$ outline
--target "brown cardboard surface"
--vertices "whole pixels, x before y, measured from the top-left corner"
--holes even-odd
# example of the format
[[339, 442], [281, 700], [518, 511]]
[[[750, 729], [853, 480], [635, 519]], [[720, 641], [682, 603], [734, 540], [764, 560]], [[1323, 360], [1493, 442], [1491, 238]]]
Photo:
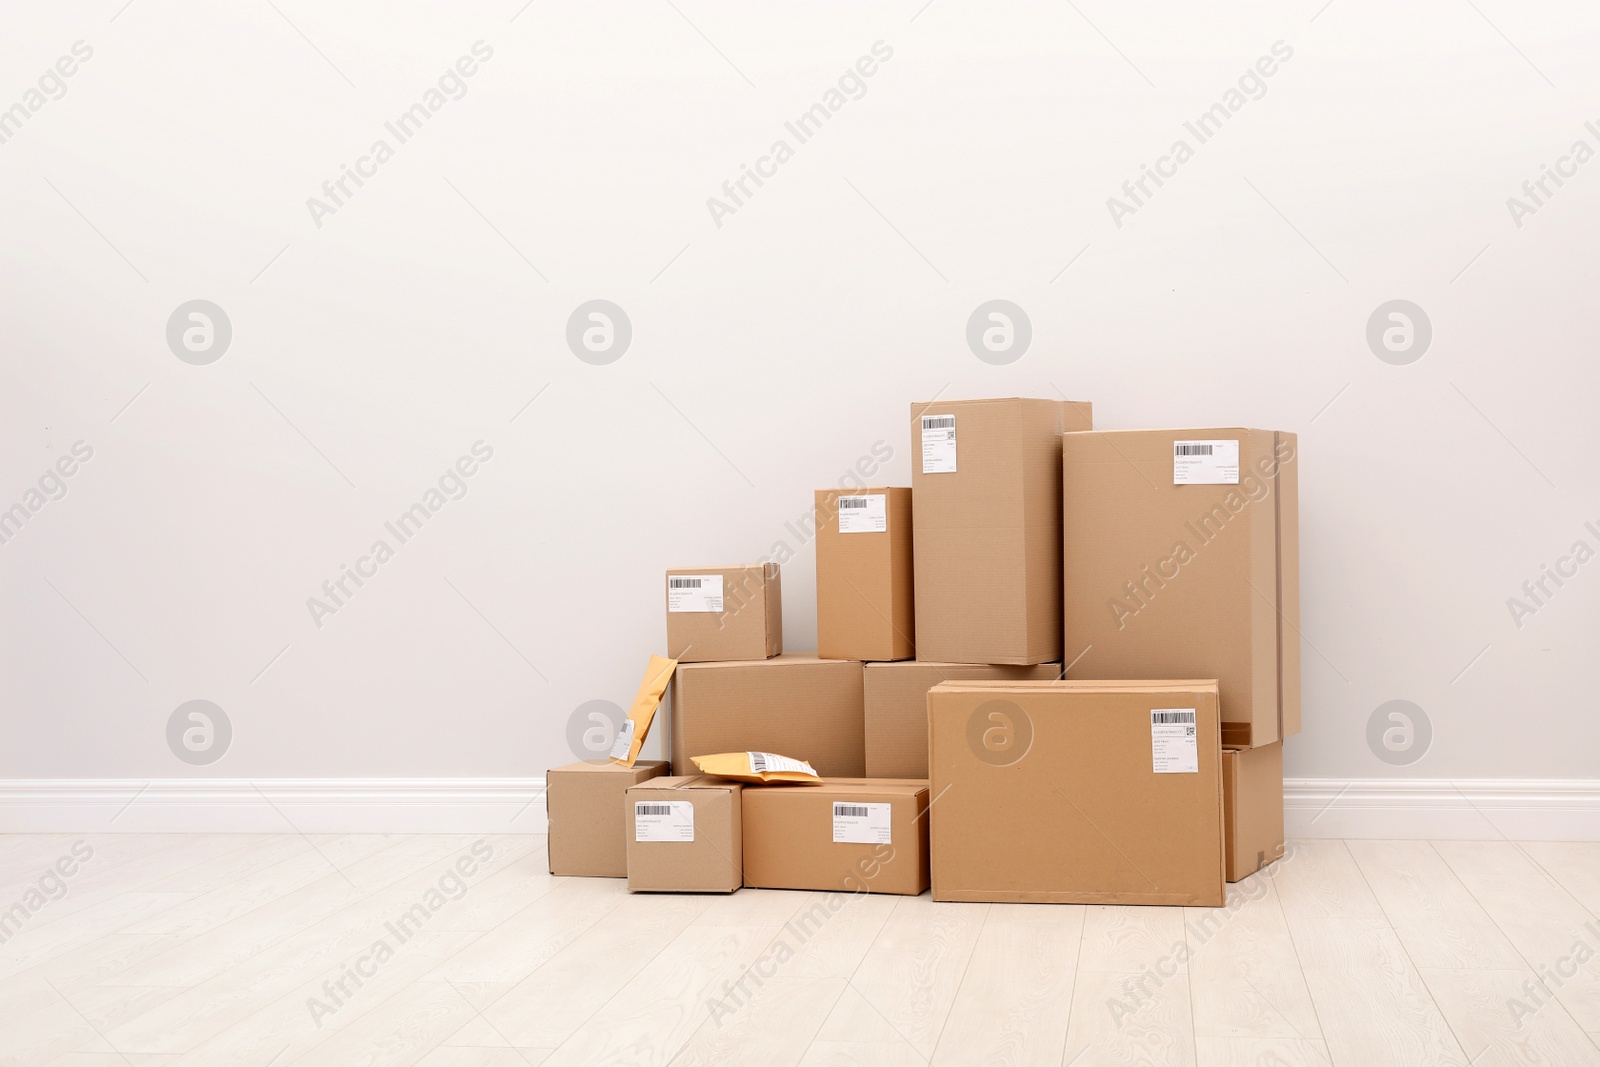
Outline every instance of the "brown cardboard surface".
[[[911, 406], [915, 603], [917, 656], [930, 661], [978, 663], [1034, 664], [1061, 659], [1061, 432], [1092, 428], [1092, 405], [1079, 402], [1011, 398], [918, 403]], [[924, 473], [922, 416], [955, 416], [956, 470], [952, 473]]]
[[905, 778], [926, 778], [928, 774], [928, 729], [927, 692], [937, 684], [951, 680], [1054, 680], [1060, 676], [1060, 664], [1018, 665], [965, 664], [910, 661], [890, 663], [867, 663], [864, 668], [865, 772], [868, 777]]
[[[752, 887], [919, 895], [928, 885], [928, 783], [924, 780], [834, 778], [812, 786], [748, 786], [744, 791], [744, 885]], [[835, 841], [834, 804], [888, 805], [889, 842], [868, 843]]]
[[[912, 499], [909, 487], [854, 490], [819, 490], [815, 492], [818, 655], [826, 659], [905, 660], [915, 655], [912, 556]], [[885, 496], [886, 528], [881, 532], [840, 532], [838, 497]]]
[[1223, 749], [1223, 785], [1227, 882], [1239, 881], [1283, 856], [1285, 841], [1283, 791], [1283, 750], [1281, 741], [1254, 749]]
[[[1224, 901], [1224, 842], [1217, 686], [1213, 680], [1184, 681], [942, 683], [929, 693], [932, 875], [935, 900], [1220, 906]], [[1194, 708], [1196, 712], [1196, 772], [1156, 773], [1153, 766], [1151, 711]]]
[[[1064, 630], [1070, 679], [1152, 676], [1218, 678], [1221, 690], [1224, 743], [1244, 747], [1267, 744], [1298, 731], [1300, 724], [1296, 436], [1241, 427], [1071, 433], [1063, 436], [1064, 544]], [[1178, 440], [1239, 440], [1239, 485], [1173, 485], [1173, 445]]]
[[608, 762], [578, 762], [546, 771], [546, 805], [549, 825], [547, 843], [550, 874], [564, 876], [626, 877], [627, 871], [624, 830], [624, 793], [633, 785], [668, 773], [669, 765], [664, 761], [640, 760], [630, 767]]
[[692, 756], [744, 750], [770, 752], [809, 762], [821, 775], [850, 777], [864, 775], [864, 723], [861, 662], [846, 660], [823, 660], [807, 653], [785, 653], [772, 659], [680, 664], [673, 684], [670, 753], [676, 767], [689, 770]]
[[[624, 805], [628, 887], [630, 891], [733, 892], [742, 885], [742, 784], [703, 776], [660, 777], [628, 789]], [[693, 808], [693, 841], [637, 840], [636, 805], [642, 802], [689, 803]]]
[[[666, 611], [668, 658], [684, 662], [770, 658], [782, 652], [782, 622], [780, 570], [777, 562], [726, 567], [674, 568], [666, 572], [667, 581], [676, 576], [721, 576], [723, 583], [723, 608], [722, 612]], [[671, 599], [666, 580], [663, 595]]]

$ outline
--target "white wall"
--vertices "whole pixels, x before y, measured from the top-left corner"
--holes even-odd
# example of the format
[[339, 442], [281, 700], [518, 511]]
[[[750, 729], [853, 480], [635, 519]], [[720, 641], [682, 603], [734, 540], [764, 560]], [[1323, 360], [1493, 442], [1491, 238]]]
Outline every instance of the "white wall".
[[[1240, 423], [1299, 431], [1302, 445], [1306, 728], [1287, 750], [1291, 776], [1586, 778], [1600, 737], [1591, 677], [1600, 602], [1600, 562], [1590, 563], [1518, 628], [1506, 600], [1581, 539], [1600, 549], [1600, 483], [1589, 433], [1600, 388], [1593, 337], [1600, 161], [1587, 164], [1519, 227], [1505, 201], [1580, 139], [1600, 149], [1599, 13], [1579, 3], [1104, 4], [667, 4], [241, 4], [9, 4], [0, 45], [0, 106], [11, 106], [80, 39], [94, 54], [0, 149], [6, 381], [0, 401], [0, 509], [15, 503], [78, 440], [94, 454], [0, 549], [0, 775], [15, 777], [530, 776], [567, 759], [566, 723], [585, 700], [627, 701], [663, 635], [662, 568], [756, 559], [787, 540], [800, 554], [784, 571], [787, 641], [803, 649], [814, 631], [812, 554], [784, 526], [883, 440], [894, 452], [875, 480], [908, 484], [907, 402], [932, 396], [1057, 395], [1093, 400], [1101, 427]], [[479, 440], [494, 456], [342, 609], [315, 626], [306, 599], [357, 557]], [[743, 207], [716, 226], [705, 202], [767, 147], [879, 40], [894, 56]], [[341, 172], [480, 39], [494, 55], [339, 211], [314, 223], [306, 201]], [[1279, 40], [1294, 55], [1138, 212], [1114, 225], [1106, 200], [1161, 154]], [[1032, 319], [1032, 348], [1009, 367], [980, 363], [963, 339], [969, 313], [992, 297], [1016, 301]], [[607, 367], [581, 363], [563, 341], [570, 312], [594, 297], [616, 301], [632, 319], [632, 347]], [[164, 338], [173, 309], [196, 297], [217, 302], [233, 323], [231, 347], [209, 366], [180, 362]], [[168, 717], [192, 698], [225, 708], [235, 735], [220, 762], [191, 768], [168, 751]], [[1415, 364], [1381, 363], [1363, 336], [1373, 309], [1399, 297], [1425, 308], [1435, 337]], [[1394, 768], [1368, 750], [1368, 717], [1396, 697], [1424, 708], [1435, 734], [1421, 762]]]

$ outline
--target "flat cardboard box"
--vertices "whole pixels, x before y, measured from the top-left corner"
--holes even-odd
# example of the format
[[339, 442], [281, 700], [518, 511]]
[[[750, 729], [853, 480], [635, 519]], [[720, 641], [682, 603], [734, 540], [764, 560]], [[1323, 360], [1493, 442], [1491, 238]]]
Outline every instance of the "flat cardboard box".
[[[858, 490], [817, 490], [815, 494], [818, 653], [822, 658], [889, 661], [909, 659], [915, 655], [913, 598], [911, 490], [903, 486]], [[848, 506], [840, 507], [841, 496]]]
[[856, 779], [834, 778], [815, 785], [748, 786], [744, 791], [744, 884], [749, 887], [918, 895], [929, 885], [927, 811], [930, 786], [926, 780]]
[[1285, 828], [1283, 793], [1283, 749], [1281, 741], [1250, 749], [1224, 749], [1222, 765], [1226, 854], [1226, 881], [1237, 882], [1284, 856]]
[[910, 661], [891, 663], [867, 663], [864, 668], [865, 756], [866, 776], [876, 778], [926, 778], [928, 774], [928, 691], [941, 682], [955, 680], [978, 681], [1001, 680], [1053, 680], [1061, 676], [1059, 662], [1028, 666], [945, 663]]
[[[1217, 907], [1224, 903], [1224, 837], [1217, 684], [1205, 681], [943, 683], [930, 691], [931, 837], [934, 899], [948, 901], [1031, 902]], [[1187, 735], [1184, 719], [1192, 717], [1195, 734]]]
[[916, 403], [911, 408], [916, 639], [918, 657], [935, 662], [1038, 664], [1061, 659], [1061, 433], [1092, 428], [1092, 409], [1089, 403], [1013, 398]]
[[[1064, 435], [1064, 626], [1069, 678], [1216, 677], [1221, 687], [1224, 744], [1243, 748], [1269, 744], [1299, 731], [1301, 719], [1296, 435], [1241, 427], [1071, 433]], [[1229, 477], [1204, 461], [1221, 462], [1237, 442], [1236, 484], [1177, 484], [1179, 465], [1196, 468], [1202, 477]], [[1213, 456], [1175, 456], [1177, 445], [1211, 447]]]
[[861, 662], [846, 660], [822, 660], [809, 653], [786, 653], [770, 659], [680, 664], [674, 678], [670, 738], [670, 756], [678, 769], [693, 770], [691, 757], [733, 751], [765, 751], [806, 761], [823, 776], [858, 777], [864, 774], [864, 718]]
[[668, 657], [683, 662], [771, 658], [782, 652], [782, 617], [780, 570], [777, 562], [717, 568], [675, 568], [667, 571], [665, 584]]
[[631, 767], [605, 762], [578, 762], [546, 771], [546, 804], [548, 820], [547, 848], [550, 874], [562, 876], [626, 877], [627, 869], [624, 829], [624, 794], [631, 786], [669, 773], [668, 762], [656, 760], [640, 760]]
[[624, 807], [628, 887], [630, 892], [653, 891], [730, 893], [742, 886], [742, 828], [741, 783], [695, 775], [657, 778], [627, 790]]

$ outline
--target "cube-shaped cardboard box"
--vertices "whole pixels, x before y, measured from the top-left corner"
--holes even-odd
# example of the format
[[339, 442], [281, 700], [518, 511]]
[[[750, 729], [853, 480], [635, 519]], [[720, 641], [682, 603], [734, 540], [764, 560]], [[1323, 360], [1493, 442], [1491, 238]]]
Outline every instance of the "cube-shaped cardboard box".
[[783, 651], [780, 568], [777, 562], [717, 568], [678, 568], [667, 571], [665, 581], [668, 657], [682, 662], [757, 659], [775, 656]]
[[701, 776], [659, 777], [628, 789], [624, 808], [628, 887], [630, 891], [733, 892], [743, 884], [741, 783]]

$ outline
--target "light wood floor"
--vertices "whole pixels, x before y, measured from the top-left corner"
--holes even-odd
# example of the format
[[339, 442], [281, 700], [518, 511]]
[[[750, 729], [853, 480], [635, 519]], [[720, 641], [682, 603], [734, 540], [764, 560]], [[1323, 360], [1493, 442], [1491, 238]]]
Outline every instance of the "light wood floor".
[[[542, 836], [0, 836], [0, 909], [15, 903], [0, 950], [0, 1065], [260, 1067], [390, 1065], [513, 1067], [534, 1064], [804, 1065], [1153, 1064], [1393, 1065], [1600, 1064], [1600, 877], [1600, 844], [1321, 841], [1299, 844], [1271, 872], [1232, 887], [1228, 910], [933, 903], [929, 900], [743, 890], [729, 897], [629, 895], [621, 881], [549, 877]], [[94, 850], [54, 899], [24, 895], [79, 840]]]

